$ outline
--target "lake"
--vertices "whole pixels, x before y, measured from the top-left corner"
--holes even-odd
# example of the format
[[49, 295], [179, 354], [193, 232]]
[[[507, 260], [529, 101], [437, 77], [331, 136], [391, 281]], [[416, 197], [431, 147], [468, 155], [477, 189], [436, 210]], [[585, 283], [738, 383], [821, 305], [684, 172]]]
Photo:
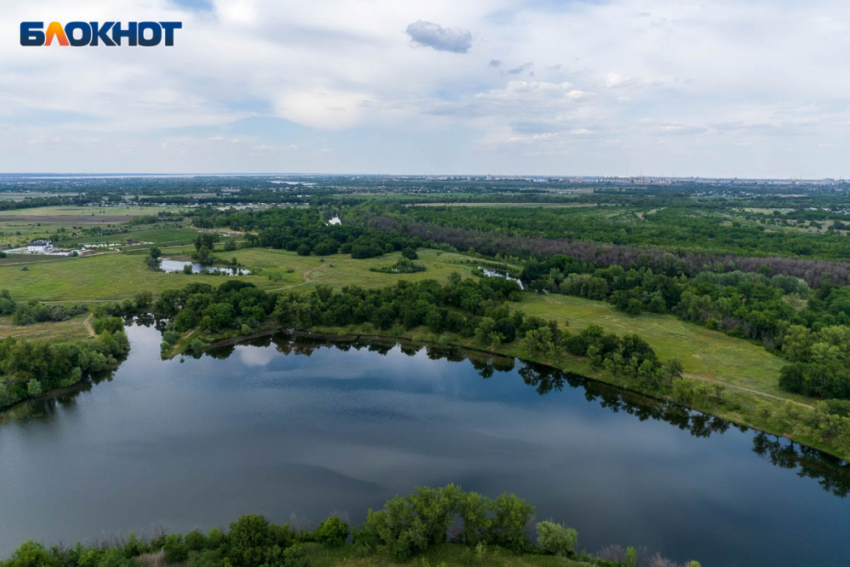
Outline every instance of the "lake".
[[440, 486], [451, 482], [490, 496], [512, 491], [536, 507], [538, 519], [562, 521], [579, 531], [579, 547], [595, 552], [607, 544], [643, 546], [679, 562], [696, 558], [705, 567], [846, 566], [850, 551], [850, 474], [846, 463], [810, 449], [594, 382], [505, 358], [466, 358], [462, 352], [375, 344], [332, 345], [277, 336], [219, 350], [199, 359], [159, 360], [160, 333], [154, 328], [135, 325], [127, 328], [133, 350], [113, 376], [57, 398], [14, 408], [0, 428], [0, 557], [6, 557], [25, 539], [54, 543], [90, 542], [128, 533], [150, 534], [156, 524], [180, 531], [225, 526], [244, 513], [266, 513], [275, 522], [319, 523], [332, 511], [347, 511], [353, 523], [361, 523], [368, 508], [379, 508], [389, 498], [420, 485]]

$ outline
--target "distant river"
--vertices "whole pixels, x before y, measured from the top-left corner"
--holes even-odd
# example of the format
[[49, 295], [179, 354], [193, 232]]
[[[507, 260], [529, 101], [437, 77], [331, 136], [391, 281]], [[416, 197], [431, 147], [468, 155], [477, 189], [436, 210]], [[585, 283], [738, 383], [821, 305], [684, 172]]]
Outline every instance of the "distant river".
[[660, 404], [594, 382], [505, 359], [468, 359], [458, 352], [371, 345], [336, 346], [277, 337], [226, 349], [200, 359], [159, 361], [160, 334], [153, 327], [129, 326], [132, 351], [112, 377], [56, 399], [14, 408], [0, 427], [0, 557], [7, 557], [21, 541], [31, 538], [47, 543], [103, 540], [115, 534], [149, 534], [158, 523], [182, 531], [223, 526], [245, 513], [263, 513], [281, 524], [296, 514], [300, 521], [315, 525], [333, 511], [347, 511], [355, 524], [393, 495], [409, 493], [416, 485], [440, 486], [452, 482], [491, 496], [510, 490], [537, 507], [537, 518], [561, 521], [579, 530], [579, 546], [593, 552], [608, 544], [643, 546], [679, 562], [697, 558], [704, 567], [846, 566], [850, 557], [850, 499], [840, 497], [850, 489], [850, 469], [837, 459], [671, 405]]

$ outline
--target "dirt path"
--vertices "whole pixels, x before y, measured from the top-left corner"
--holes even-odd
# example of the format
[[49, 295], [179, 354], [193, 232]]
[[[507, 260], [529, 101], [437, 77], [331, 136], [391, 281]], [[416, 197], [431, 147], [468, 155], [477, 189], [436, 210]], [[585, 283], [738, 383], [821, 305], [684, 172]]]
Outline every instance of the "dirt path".
[[780, 401], [790, 401], [793, 403], [809, 409], [814, 409], [813, 406], [800, 402], [772, 394], [734, 384], [720, 380], [698, 375], [687, 373], [682, 374], [688, 378], [700, 381], [708, 382], [722, 385], [726, 387], [732, 388]]
[[309, 276], [313, 273], [327, 266], [327, 264], [323, 264], [306, 272], [303, 272], [302, 275], [304, 277], [305, 281], [301, 283], [297, 284], [290, 285], [268, 291], [281, 291], [305, 285], [311, 282]]
[[90, 322], [94, 315], [93, 313], [90, 313], [88, 317], [84, 320], [84, 325], [88, 331], [91, 337], [95, 337], [97, 336], [92, 327], [90, 323]]

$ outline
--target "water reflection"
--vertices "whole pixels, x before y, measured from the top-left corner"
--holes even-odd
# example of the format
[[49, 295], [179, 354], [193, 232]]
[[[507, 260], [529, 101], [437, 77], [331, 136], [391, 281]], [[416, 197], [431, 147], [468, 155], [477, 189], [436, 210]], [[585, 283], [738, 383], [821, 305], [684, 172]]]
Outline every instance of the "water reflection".
[[[261, 512], [282, 523], [294, 512], [319, 521], [332, 509], [348, 510], [356, 524], [364, 511], [416, 485], [454, 482], [489, 495], [512, 490], [537, 506], [540, 517], [569, 522], [579, 530], [581, 546], [593, 551], [606, 544], [647, 545], [680, 562], [696, 557], [706, 565], [831, 565], [849, 553], [850, 509], [842, 498], [850, 492], [848, 464], [822, 453], [700, 413], [548, 367], [462, 349], [388, 341], [327, 341], [277, 334], [227, 346], [193, 359], [159, 361], [159, 344], [165, 322], [147, 317], [128, 321], [132, 350], [122, 368], [53, 397], [12, 408], [0, 433], [0, 557], [30, 536], [50, 542], [146, 530], [157, 520], [182, 531], [225, 524], [243, 513]], [[794, 543], [805, 539], [809, 550]]]
[[[714, 434], [723, 434], [733, 427], [744, 433], [750, 429], [721, 418], [701, 413], [671, 402], [667, 402], [547, 366], [529, 362], [519, 362], [521, 366], [518, 371], [524, 382], [542, 396], [563, 391], [566, 386], [573, 389], [583, 389], [585, 399], [615, 413], [622, 412], [636, 417], [641, 421], [652, 420], [665, 422], [690, 433], [694, 437], [707, 438]], [[483, 379], [491, 378], [496, 372], [511, 372], [518, 362], [515, 358], [452, 347], [434, 346], [425, 347], [404, 341], [377, 341], [345, 340], [330, 342], [325, 339], [313, 339], [282, 334], [251, 339], [242, 343], [257, 347], [275, 346], [276, 350], [285, 355], [294, 354], [310, 357], [317, 349], [328, 348], [343, 351], [364, 349], [385, 356], [397, 345], [403, 354], [413, 357], [423, 350], [429, 359], [456, 362], [468, 360]], [[850, 494], [850, 464], [836, 457], [764, 432], [758, 432], [753, 439], [753, 452], [767, 459], [775, 466], [797, 470], [798, 476], [815, 479], [824, 490], [842, 498]], [[204, 355], [225, 360], [237, 349], [235, 344], [210, 351]]]
[[[518, 361], [514, 358], [453, 347], [416, 345], [405, 341], [385, 340], [329, 340], [295, 336], [278, 333], [212, 349], [193, 358], [207, 357], [222, 360], [230, 358], [241, 344], [260, 348], [273, 346], [279, 354], [309, 357], [322, 348], [342, 351], [363, 350], [385, 356], [397, 346], [404, 355], [412, 357], [424, 351], [429, 360], [468, 361], [483, 379], [489, 379], [497, 372], [511, 372], [518, 362], [521, 366], [517, 371], [525, 383], [541, 396], [562, 392], [566, 387], [583, 390], [585, 399], [615, 413], [623, 412], [642, 421], [651, 420], [666, 422], [696, 437], [706, 438], [714, 434], [723, 434], [732, 427], [744, 432], [749, 429], [720, 418], [693, 411], [674, 403], [661, 401], [647, 396], [543, 365]], [[843, 498], [850, 494], [850, 463], [817, 450], [759, 431], [753, 438], [753, 452], [769, 460], [773, 465], [787, 469], [795, 469], [799, 477], [815, 479], [824, 490]], [[0, 414], [0, 425], [34, 419], [49, 420], [61, 409], [74, 407], [77, 396], [91, 391], [94, 385], [112, 381], [116, 371], [108, 371], [48, 397], [19, 404]], [[166, 321], [150, 315], [127, 317], [125, 323], [154, 329], [164, 333]]]

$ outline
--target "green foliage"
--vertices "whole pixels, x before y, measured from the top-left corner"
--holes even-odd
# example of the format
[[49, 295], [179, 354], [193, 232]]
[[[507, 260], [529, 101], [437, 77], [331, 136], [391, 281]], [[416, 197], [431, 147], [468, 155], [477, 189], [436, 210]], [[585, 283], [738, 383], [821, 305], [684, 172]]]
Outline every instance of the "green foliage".
[[47, 305], [34, 301], [24, 304], [14, 302], [4, 289], [5, 295], [0, 296], [0, 314], [13, 313], [12, 320], [13, 324], [21, 326], [50, 321], [55, 322], [68, 320], [89, 310], [87, 304], [67, 305], [58, 304]]
[[575, 549], [578, 535], [576, 530], [564, 526], [553, 522], [545, 521], [537, 523], [536, 527], [538, 535], [538, 544], [544, 552], [555, 555], [565, 557], [574, 557], [576, 554]]
[[79, 344], [57, 343], [46, 341], [33, 341], [11, 337], [0, 341], [0, 407], [11, 405], [25, 399], [57, 388], [69, 386], [81, 380], [83, 376], [117, 366], [116, 358], [127, 353], [129, 349], [129, 342], [122, 329], [114, 332], [105, 329], [95, 340], [83, 342]]
[[316, 535], [319, 542], [334, 547], [343, 545], [346, 541], [350, 532], [348, 524], [336, 516], [331, 516], [319, 525], [316, 532]]
[[45, 550], [41, 544], [30, 541], [24, 543], [15, 551], [10, 560], [4, 563], [2, 567], [60, 567], [61, 563], [58, 559], [52, 556]]
[[228, 538], [229, 542], [227, 557], [234, 567], [256, 567], [265, 563], [267, 554], [275, 543], [269, 528], [269, 522], [265, 517], [258, 515], [247, 515], [230, 524]]
[[503, 494], [495, 499], [493, 506], [495, 516], [492, 521], [492, 527], [493, 541], [499, 545], [516, 552], [528, 551], [532, 545], [525, 531], [533, 519], [534, 508], [513, 494]]
[[187, 547], [181, 534], [177, 533], [167, 535], [163, 547], [165, 554], [165, 562], [171, 564], [185, 562], [189, 556], [189, 550]]

